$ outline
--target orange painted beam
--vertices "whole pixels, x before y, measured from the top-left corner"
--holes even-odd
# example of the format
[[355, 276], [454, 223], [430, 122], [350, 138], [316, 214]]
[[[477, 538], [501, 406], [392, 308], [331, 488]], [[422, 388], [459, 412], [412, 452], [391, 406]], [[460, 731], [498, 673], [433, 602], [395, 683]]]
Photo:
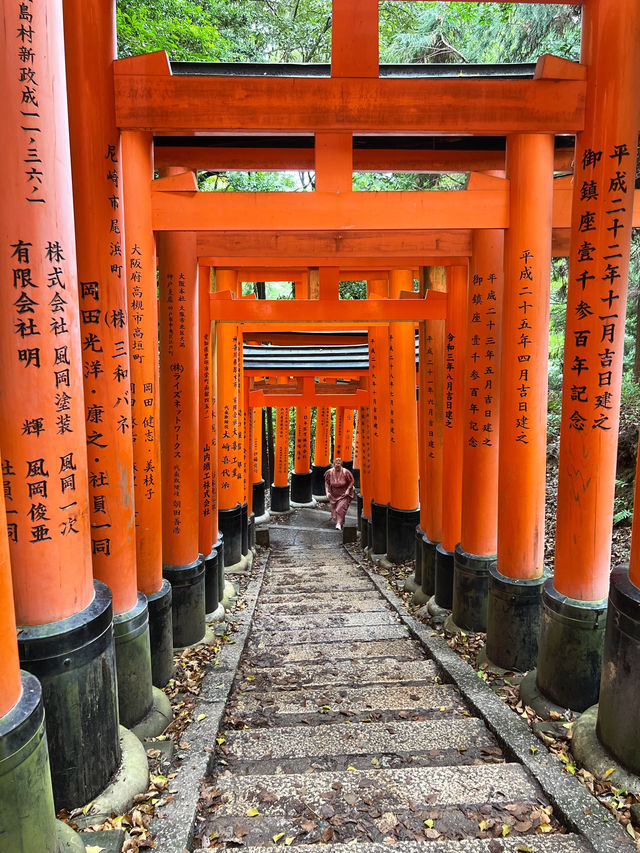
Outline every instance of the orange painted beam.
[[297, 193], [221, 193], [152, 191], [153, 224], [156, 231], [196, 231], [211, 230], [266, 231], [336, 230], [357, 228], [361, 230], [382, 230], [472, 228], [508, 228], [508, 184], [502, 180], [495, 188], [463, 191], [337, 193], [331, 192]]
[[[187, 168], [195, 170], [230, 171], [278, 171], [291, 170], [312, 171], [315, 167], [314, 148], [250, 148], [214, 147], [198, 145], [198, 137], [193, 137], [193, 146], [155, 146], [155, 163], [158, 168], [180, 164]], [[389, 171], [422, 173], [431, 172], [453, 172], [501, 170], [505, 168], [505, 151], [465, 150], [397, 150], [389, 148], [372, 150], [353, 150], [353, 171]], [[555, 170], [568, 171], [572, 169], [573, 149], [561, 149], [555, 153]]]
[[379, 72], [379, 41], [378, 0], [332, 0], [332, 34], [331, 71], [332, 77], [377, 77]]
[[444, 319], [446, 315], [446, 294], [433, 293], [424, 299], [412, 300], [395, 299], [385, 300], [384, 304], [377, 300], [241, 300], [211, 298], [211, 319], [221, 322], [282, 323], [366, 323], [401, 321], [415, 322], [427, 319]]
[[167, 76], [133, 72], [136, 68], [136, 59], [114, 62], [117, 124], [123, 129], [151, 130], [155, 133], [198, 132], [318, 132], [323, 131], [427, 133], [431, 132], [493, 135], [520, 132], [571, 133], [582, 129], [584, 122], [585, 83], [581, 81], [490, 79], [292, 78], [203, 76]]
[[246, 266], [264, 266], [275, 261], [275, 265], [314, 266], [339, 262], [342, 266], [348, 260], [367, 267], [379, 264], [382, 258], [394, 258], [412, 266], [426, 263], [428, 258], [447, 256], [453, 258], [471, 255], [471, 233], [469, 229], [449, 230], [439, 228], [426, 232], [413, 227], [407, 230], [391, 232], [384, 228], [368, 231], [362, 229], [325, 231], [306, 231], [301, 229], [282, 232], [276, 229], [255, 232], [225, 228], [219, 232], [199, 231], [197, 235], [197, 252], [202, 262], [215, 266], [236, 266], [242, 257]]

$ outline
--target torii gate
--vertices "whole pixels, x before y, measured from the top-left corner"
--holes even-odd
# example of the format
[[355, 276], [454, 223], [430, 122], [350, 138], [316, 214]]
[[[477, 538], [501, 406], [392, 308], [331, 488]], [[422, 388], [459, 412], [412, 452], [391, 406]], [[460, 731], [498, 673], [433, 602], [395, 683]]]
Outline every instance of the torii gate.
[[[24, 736], [43, 729], [41, 691], [32, 674], [21, 676], [19, 665], [40, 677], [50, 726], [48, 734], [55, 803], [74, 807], [92, 799], [120, 764], [116, 679], [121, 717], [134, 726], [154, 705], [149, 645], [157, 684], [166, 676], [171, 640], [169, 599], [173, 593], [174, 643], [203, 637], [206, 602], [218, 602], [222, 544], [217, 525], [214, 441], [223, 435], [225, 413], [213, 406], [215, 384], [229, 383], [236, 476], [230, 479], [240, 508], [245, 497], [246, 451], [238, 324], [449, 323], [455, 273], [446, 297], [430, 291], [417, 300], [371, 299], [350, 305], [338, 300], [340, 269], [347, 260], [365, 268], [391, 258], [398, 269], [469, 262], [465, 373], [460, 537], [455, 543], [456, 508], [448, 504], [425, 547], [454, 553], [453, 614], [473, 627], [482, 623], [487, 600], [487, 651], [494, 662], [519, 662], [531, 655], [536, 613], [542, 597], [537, 683], [546, 697], [580, 710], [597, 699], [609, 579], [612, 508], [638, 115], [635, 87], [640, 74], [640, 9], [634, 0], [584, 0], [584, 39], [580, 64], [543, 56], [531, 78], [396, 79], [379, 76], [377, 0], [334, 0], [330, 78], [174, 75], [164, 54], [115, 61], [113, 4], [71, 0], [43, 2], [4, 6], [2, 83], [6, 110], [0, 138], [9, 165], [1, 231], [6, 284], [0, 291], [0, 428], [7, 527], [0, 530], [0, 736], [18, 756]], [[216, 150], [201, 140], [205, 135], [274, 134], [313, 136], [316, 192], [296, 194], [197, 193], [191, 170]], [[552, 248], [570, 258], [555, 576], [543, 581], [542, 555], [548, 270]], [[631, 666], [639, 641], [621, 630], [618, 618], [608, 620], [598, 733], [605, 746], [636, 771], [640, 770], [638, 690]], [[209, 269], [260, 266], [319, 268], [319, 298], [272, 304], [211, 294]], [[51, 789], [44, 770], [32, 784], [11, 773], [0, 798], [0, 820], [21, 844], [49, 852], [56, 848]], [[404, 168], [409, 164], [506, 172], [506, 176], [474, 172], [464, 192], [353, 193], [352, 168]], [[354, 153], [358, 136], [433, 135], [506, 136], [506, 160], [483, 145], [467, 153], [453, 146], [419, 154], [382, 147]], [[630, 569], [613, 573], [609, 607], [636, 620], [640, 603], [640, 556], [635, 526]], [[191, 152], [164, 145], [163, 177], [153, 183], [153, 138], [185, 134], [197, 141]], [[576, 135], [573, 183], [553, 180], [554, 165], [567, 165], [567, 150], [553, 150], [557, 135]], [[272, 154], [270, 168], [311, 161], [308, 146]], [[159, 248], [161, 361], [158, 374], [154, 231]], [[421, 390], [436, 389], [437, 366], [426, 348]], [[497, 303], [503, 279], [500, 379], [495, 374]], [[262, 162], [260, 148], [249, 153], [227, 152], [216, 163]], [[433, 461], [429, 508], [441, 504], [442, 477]], [[421, 421], [436, 443], [441, 424], [435, 403]], [[79, 707], [68, 684], [91, 684]], [[46, 741], [38, 736], [38, 759], [46, 769]], [[217, 323], [217, 358], [208, 317]]]

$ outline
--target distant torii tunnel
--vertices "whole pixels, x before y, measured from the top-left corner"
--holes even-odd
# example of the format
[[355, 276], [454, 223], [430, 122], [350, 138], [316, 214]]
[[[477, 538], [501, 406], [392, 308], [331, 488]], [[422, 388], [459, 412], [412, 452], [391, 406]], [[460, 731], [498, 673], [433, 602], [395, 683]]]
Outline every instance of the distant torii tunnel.
[[[635, 523], [629, 568], [611, 568], [611, 537], [631, 231], [640, 221], [634, 191], [639, 122], [640, 6], [635, 0], [583, 0], [583, 53], [579, 64], [550, 56], [522, 66], [380, 66], [377, 0], [333, 0], [332, 66], [170, 63], [164, 52], [116, 60], [114, 0], [42, 0], [3, 5], [2, 81], [4, 112], [0, 138], [8, 163], [1, 217], [3, 282], [0, 292], [0, 443], [4, 487], [0, 517], [0, 762], [10, 758], [0, 782], [0, 824], [14, 849], [58, 851], [53, 808], [79, 808], [95, 799], [123, 763], [118, 722], [135, 731], [170, 712], [158, 690], [171, 676], [172, 650], [204, 639], [209, 619], [223, 619], [230, 592], [223, 569], [250, 566], [255, 522], [267, 517], [263, 460], [269, 444], [263, 409], [276, 407], [274, 465], [268, 469], [272, 511], [314, 501], [334, 451], [359, 472], [360, 541], [374, 555], [415, 562], [414, 597], [448, 608], [460, 628], [486, 631], [488, 660], [512, 671], [537, 667], [537, 688], [551, 701], [580, 712], [600, 699], [598, 733], [606, 749], [640, 773], [640, 684], [634, 666], [640, 642], [640, 523]], [[552, 578], [543, 572], [550, 258], [569, 257], [555, 567]], [[198, 190], [197, 170], [314, 169], [314, 192], [217, 193]], [[354, 192], [356, 171], [468, 172], [465, 189], [412, 192]], [[243, 297], [242, 282], [294, 282], [295, 299]], [[343, 281], [366, 281], [366, 299], [340, 299]], [[295, 408], [294, 471], [289, 472], [289, 409]]]

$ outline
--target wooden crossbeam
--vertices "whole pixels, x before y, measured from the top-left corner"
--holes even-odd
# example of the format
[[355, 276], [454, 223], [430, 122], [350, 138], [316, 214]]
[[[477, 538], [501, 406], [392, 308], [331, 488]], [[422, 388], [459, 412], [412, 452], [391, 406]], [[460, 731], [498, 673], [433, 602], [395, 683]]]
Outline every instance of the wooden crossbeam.
[[584, 122], [585, 81], [576, 80], [517, 80], [501, 78], [484, 79], [382, 78], [281, 78], [167, 75], [148, 72], [144, 64], [137, 65], [134, 58], [114, 62], [114, 76], [117, 125], [123, 129], [149, 130], [157, 134], [208, 132], [361, 132], [432, 133], [500, 135], [511, 133], [574, 133], [583, 129]]
[[424, 299], [347, 300], [327, 299], [305, 300], [253, 300], [222, 298], [230, 294], [212, 294], [210, 305], [211, 319], [220, 322], [241, 323], [288, 323], [293, 325], [310, 323], [335, 324], [353, 323], [358, 324], [372, 324], [384, 322], [416, 322], [429, 319], [444, 319], [446, 315], [447, 293], [429, 292]]
[[292, 394], [280, 393], [264, 393], [261, 389], [248, 392], [250, 407], [265, 407], [272, 406], [289, 407], [308, 406], [335, 407], [346, 406], [354, 408], [368, 407], [370, 400], [368, 390], [359, 390], [354, 393], [319, 394], [306, 391]]

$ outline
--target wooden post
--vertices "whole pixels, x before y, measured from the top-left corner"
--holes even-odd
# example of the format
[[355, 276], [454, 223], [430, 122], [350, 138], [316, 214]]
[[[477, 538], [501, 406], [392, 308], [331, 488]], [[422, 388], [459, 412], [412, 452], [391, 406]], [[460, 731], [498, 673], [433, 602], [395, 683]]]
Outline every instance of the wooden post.
[[[437, 544], [442, 538], [443, 454], [443, 420], [444, 321], [435, 320], [419, 323], [420, 347], [420, 384], [419, 399], [421, 439], [420, 446], [420, 529], [420, 542], [416, 554], [416, 571], [421, 582], [420, 591], [415, 593], [416, 603], [423, 603], [435, 593], [435, 565]], [[421, 267], [420, 274], [420, 285], [423, 296], [428, 291], [445, 292], [447, 287], [446, 268], [441, 266]]]
[[344, 428], [345, 410], [344, 406], [335, 407], [334, 438], [334, 450], [333, 457], [343, 459]]
[[[397, 563], [406, 561], [414, 557], [416, 529], [419, 521], [418, 448], [416, 392], [415, 344], [414, 324], [410, 323], [390, 323], [388, 336], [389, 390], [389, 455], [390, 471], [394, 473], [390, 478], [389, 505], [387, 513], [387, 554], [389, 561]], [[409, 269], [390, 271], [389, 297], [399, 299], [401, 291], [413, 291], [413, 272]]]
[[160, 345], [162, 480], [163, 526], [163, 571], [173, 587], [173, 623], [174, 645], [180, 647], [199, 641], [205, 635], [205, 565], [199, 550], [199, 513], [200, 473], [198, 436], [199, 428], [199, 395], [198, 277], [195, 235], [189, 232], [166, 232], [158, 236], [160, 310]]
[[272, 512], [281, 513], [290, 511], [289, 472], [289, 431], [290, 411], [288, 407], [278, 406], [276, 412], [274, 479], [271, 488], [271, 504]]
[[[242, 476], [242, 436], [240, 388], [240, 345], [238, 328], [235, 324], [218, 323], [217, 328], [217, 383], [218, 405], [218, 469], [219, 479], [218, 490], [219, 498], [218, 521], [224, 544], [224, 563], [227, 568], [242, 563], [242, 508], [244, 500], [244, 492]], [[217, 292], [230, 289], [232, 284], [235, 289], [235, 274], [216, 269], [215, 287]]]
[[352, 471], [354, 478], [355, 489], [360, 490], [360, 476], [361, 454], [361, 445], [362, 441], [360, 420], [359, 419], [359, 415], [354, 410], [354, 418], [355, 424], [353, 448], [353, 456]]
[[343, 466], [350, 470], [353, 468], [353, 449], [354, 427], [355, 414], [354, 410], [344, 406], [342, 437], [342, 450]]
[[297, 506], [314, 506], [311, 481], [312, 475], [310, 467], [310, 430], [311, 410], [309, 406], [295, 408], [295, 442], [294, 469], [291, 474], [291, 504]]
[[[374, 464], [371, 437], [371, 407], [364, 407], [359, 410], [358, 422], [361, 438], [361, 497], [360, 540], [362, 548], [366, 550], [370, 547], [369, 535], [371, 524], [372, 479]], [[365, 380], [367, 387], [370, 387], [370, 376]]]
[[453, 601], [454, 557], [455, 548], [461, 537], [462, 469], [464, 427], [466, 420], [464, 409], [464, 380], [467, 333], [468, 266], [455, 265], [447, 268], [447, 290], [448, 296], [444, 343], [444, 393], [443, 442], [442, 541], [436, 546], [435, 565], [435, 602], [439, 607], [451, 609]]
[[503, 230], [473, 231], [473, 250], [469, 283], [465, 399], [464, 411], [466, 419], [463, 456], [463, 485], [461, 540], [455, 550], [453, 605], [453, 620], [459, 627], [477, 631], [486, 631], [489, 568], [496, 558], [497, 540], [498, 439], [499, 407], [499, 364], [500, 320], [503, 285]]
[[[371, 400], [371, 439], [374, 463], [370, 517], [371, 521], [370, 546], [374, 555], [385, 555], [387, 550], [387, 512], [390, 499], [390, 457], [389, 412], [390, 406], [389, 383], [389, 336], [388, 325], [381, 325], [368, 328], [370, 390]], [[368, 298], [388, 298], [388, 281], [384, 279], [368, 280]]]
[[510, 182], [510, 226], [505, 235], [505, 282], [502, 319], [497, 565], [490, 568], [487, 634], [487, 655], [491, 661], [506, 669], [529, 671], [536, 661], [544, 556], [548, 350], [553, 192], [554, 142], [551, 135], [513, 135], [507, 139], [507, 171]]
[[[584, 130], [576, 136], [565, 348], [554, 578], [544, 586], [537, 679], [539, 689], [554, 701], [580, 711], [597, 702], [610, 574], [611, 540], [633, 200], [638, 134], [637, 81], [640, 71], [640, 10], [637, 3], [590, 0], [584, 5], [582, 62], [588, 67]], [[621, 683], [638, 684], [621, 673], [620, 680], [604, 678], [599, 717], [600, 738], [615, 751], [616, 727], [631, 724], [637, 701], [628, 702]], [[612, 577], [610, 594], [616, 610], [628, 606], [638, 613], [632, 596], [618, 584], [617, 575]], [[625, 631], [611, 627], [620, 639]], [[620, 657], [609, 664], [618, 667]]]
[[131, 385], [131, 416], [133, 449], [135, 521], [137, 583], [140, 590], [147, 598], [153, 684], [163, 687], [171, 677], [173, 666], [172, 601], [170, 583], [162, 576], [162, 525], [158, 322], [156, 262], [156, 247], [152, 228], [149, 184], [153, 176], [153, 144], [151, 134], [129, 131], [122, 133], [122, 159], [123, 197], [125, 208], [125, 260], [128, 308]]
[[[0, 448], [16, 617], [21, 629], [18, 640], [22, 668], [40, 677], [49, 726], [48, 737], [57, 807], [82, 805], [103, 789], [120, 760], [113, 637], [109, 631], [99, 652], [94, 642], [111, 622], [111, 592], [92, 578], [85, 429], [74, 222], [61, 3], [51, 0], [25, 8], [4, 4], [1, 70], [3, 112], [0, 133], [3, 154], [11, 165], [4, 178], [5, 197], [0, 208], [0, 262], [5, 282], [0, 289]], [[43, 790], [16, 790], [7, 801], [2, 786], [0, 811], [20, 795], [19, 813], [38, 820], [32, 805]], [[32, 849], [51, 850], [54, 827], [52, 819], [43, 817], [43, 826], [34, 828]], [[33, 726], [22, 729], [42, 738], [41, 705], [34, 709]], [[53, 661], [69, 656], [70, 664], [62, 677]], [[21, 849], [21, 834], [7, 840], [11, 849]], [[15, 697], [15, 684], [7, 684], [8, 697]]]
[[312, 494], [316, 500], [326, 501], [325, 492], [324, 475], [330, 466], [330, 443], [331, 409], [327, 407], [316, 407], [316, 425], [314, 451], [314, 458], [312, 468]]

